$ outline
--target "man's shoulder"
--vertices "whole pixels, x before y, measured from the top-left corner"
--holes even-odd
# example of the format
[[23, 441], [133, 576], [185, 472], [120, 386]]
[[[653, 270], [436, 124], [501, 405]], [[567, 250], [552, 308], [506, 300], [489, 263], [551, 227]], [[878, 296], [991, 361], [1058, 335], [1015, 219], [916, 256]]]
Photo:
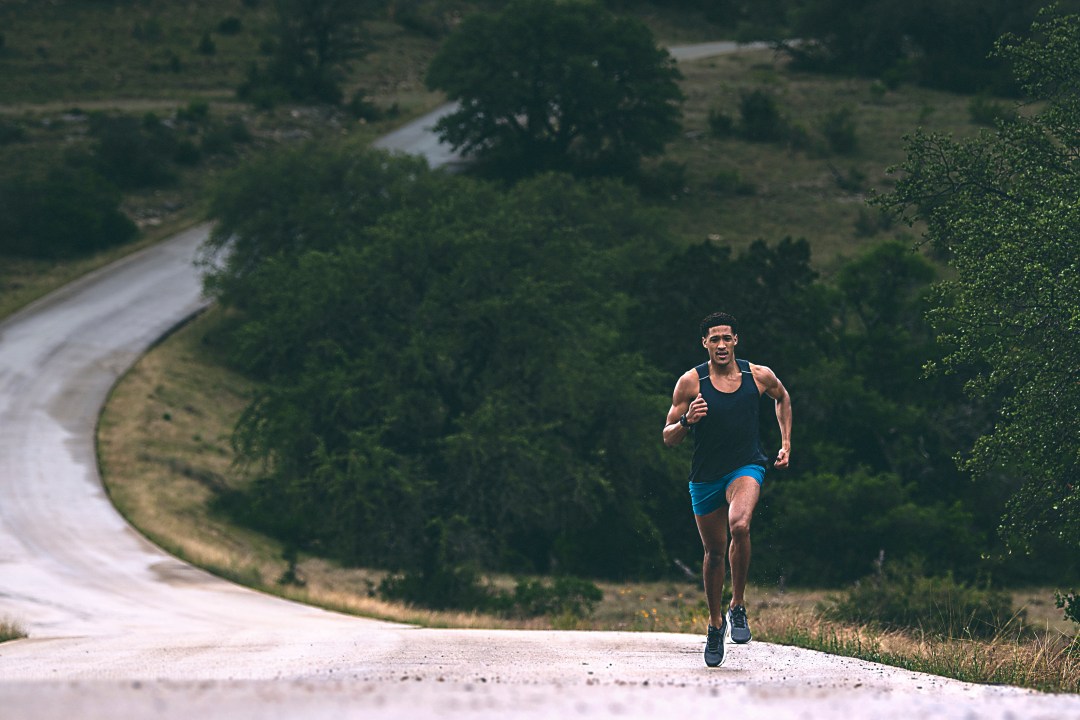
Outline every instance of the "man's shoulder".
[[680, 376], [677, 382], [677, 388], [689, 390], [693, 389], [694, 394], [696, 394], [700, 378], [698, 366], [687, 370]]
[[764, 389], [770, 388], [778, 383], [778, 379], [771, 368], [765, 365], [749, 363], [749, 369], [755, 381]]

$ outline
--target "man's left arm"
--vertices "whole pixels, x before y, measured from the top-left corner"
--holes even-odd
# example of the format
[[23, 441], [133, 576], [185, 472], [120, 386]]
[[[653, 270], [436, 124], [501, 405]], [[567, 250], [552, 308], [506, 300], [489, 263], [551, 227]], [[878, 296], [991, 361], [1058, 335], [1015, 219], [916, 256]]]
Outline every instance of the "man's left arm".
[[775, 410], [781, 436], [781, 447], [778, 453], [774, 464], [775, 468], [786, 468], [789, 464], [791, 444], [790, 440], [792, 421], [791, 398], [785, 387], [770, 368], [763, 366], [754, 366], [753, 370], [755, 379], [762, 388], [763, 392], [775, 400]]

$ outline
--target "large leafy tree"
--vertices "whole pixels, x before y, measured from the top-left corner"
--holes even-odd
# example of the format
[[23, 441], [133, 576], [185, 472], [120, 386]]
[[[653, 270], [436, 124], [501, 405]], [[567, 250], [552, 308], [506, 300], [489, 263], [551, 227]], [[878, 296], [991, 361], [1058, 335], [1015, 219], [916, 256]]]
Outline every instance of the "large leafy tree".
[[490, 165], [503, 176], [522, 176], [545, 170], [564, 170], [580, 173], [620, 174], [634, 172], [643, 156], [658, 155], [679, 130], [679, 73], [670, 55], [656, 45], [649, 29], [635, 19], [615, 16], [596, 3], [579, 1], [515, 0], [498, 15], [477, 14], [466, 19], [459, 31], [448, 38], [428, 69], [427, 84], [443, 91], [460, 106], [436, 125], [437, 133], [454, 147]]
[[1019, 480], [1001, 528], [1007, 537], [1024, 546], [1050, 534], [1073, 554], [1080, 544], [1080, 289], [1080, 16], [1043, 15], [1026, 41], [1007, 35], [998, 44], [999, 53], [1014, 62], [1017, 78], [1038, 108], [964, 143], [938, 135], [916, 133], [910, 140], [903, 175], [886, 204], [927, 222], [926, 237], [953, 267], [954, 278], [940, 285], [931, 320], [953, 349], [945, 360], [946, 368], [972, 373], [971, 392], [999, 402], [1000, 412], [994, 429], [980, 437], [964, 463], [986, 481], [1006, 475]]
[[[266, 381], [235, 436], [243, 458], [264, 464], [260, 479], [234, 508], [286, 539], [352, 562], [420, 568], [433, 551], [449, 563], [468, 561], [517, 569], [548, 569], [553, 558], [564, 571], [613, 575], [651, 575], [665, 570], [663, 539], [648, 512], [658, 487], [669, 482], [673, 457], [641, 438], [653, 436], [667, 398], [651, 391], [657, 379], [635, 349], [621, 342], [630, 274], [652, 263], [663, 230], [627, 188], [613, 181], [580, 184], [565, 176], [546, 175], [519, 184], [506, 194], [482, 182], [428, 171], [411, 160], [377, 155], [371, 160], [338, 160], [328, 171], [317, 154], [289, 153], [279, 161], [310, 182], [330, 218], [298, 208], [284, 214], [260, 199], [285, 179], [276, 174], [242, 172], [221, 209], [239, 255], [216, 273], [210, 287], [239, 313], [227, 340], [238, 363]], [[273, 218], [287, 222], [294, 242], [282, 234]], [[227, 210], [253, 207], [248, 217]]]

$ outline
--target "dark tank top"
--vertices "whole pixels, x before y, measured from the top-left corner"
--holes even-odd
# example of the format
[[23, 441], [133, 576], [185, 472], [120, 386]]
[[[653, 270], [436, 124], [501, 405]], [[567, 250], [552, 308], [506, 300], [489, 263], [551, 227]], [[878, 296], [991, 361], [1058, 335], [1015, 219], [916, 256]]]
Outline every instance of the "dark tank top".
[[709, 482], [717, 480], [740, 467], [752, 464], [765, 465], [767, 461], [760, 444], [759, 423], [760, 394], [747, 361], [736, 359], [737, 364], [742, 374], [742, 382], [736, 391], [729, 393], [718, 391], [710, 381], [708, 361], [696, 367], [701, 393], [708, 406], [707, 416], [692, 426], [693, 444], [693, 456], [689, 478], [691, 482]]

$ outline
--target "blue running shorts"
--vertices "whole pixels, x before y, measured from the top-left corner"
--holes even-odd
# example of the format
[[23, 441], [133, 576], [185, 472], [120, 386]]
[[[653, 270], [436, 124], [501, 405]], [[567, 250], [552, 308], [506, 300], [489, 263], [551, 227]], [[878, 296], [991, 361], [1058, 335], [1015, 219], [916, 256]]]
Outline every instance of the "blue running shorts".
[[694, 514], [699, 516], [708, 514], [714, 511], [726, 502], [726, 491], [728, 487], [736, 478], [746, 476], [754, 478], [760, 486], [764, 482], [765, 468], [760, 465], [753, 464], [743, 466], [714, 481], [688, 483]]

